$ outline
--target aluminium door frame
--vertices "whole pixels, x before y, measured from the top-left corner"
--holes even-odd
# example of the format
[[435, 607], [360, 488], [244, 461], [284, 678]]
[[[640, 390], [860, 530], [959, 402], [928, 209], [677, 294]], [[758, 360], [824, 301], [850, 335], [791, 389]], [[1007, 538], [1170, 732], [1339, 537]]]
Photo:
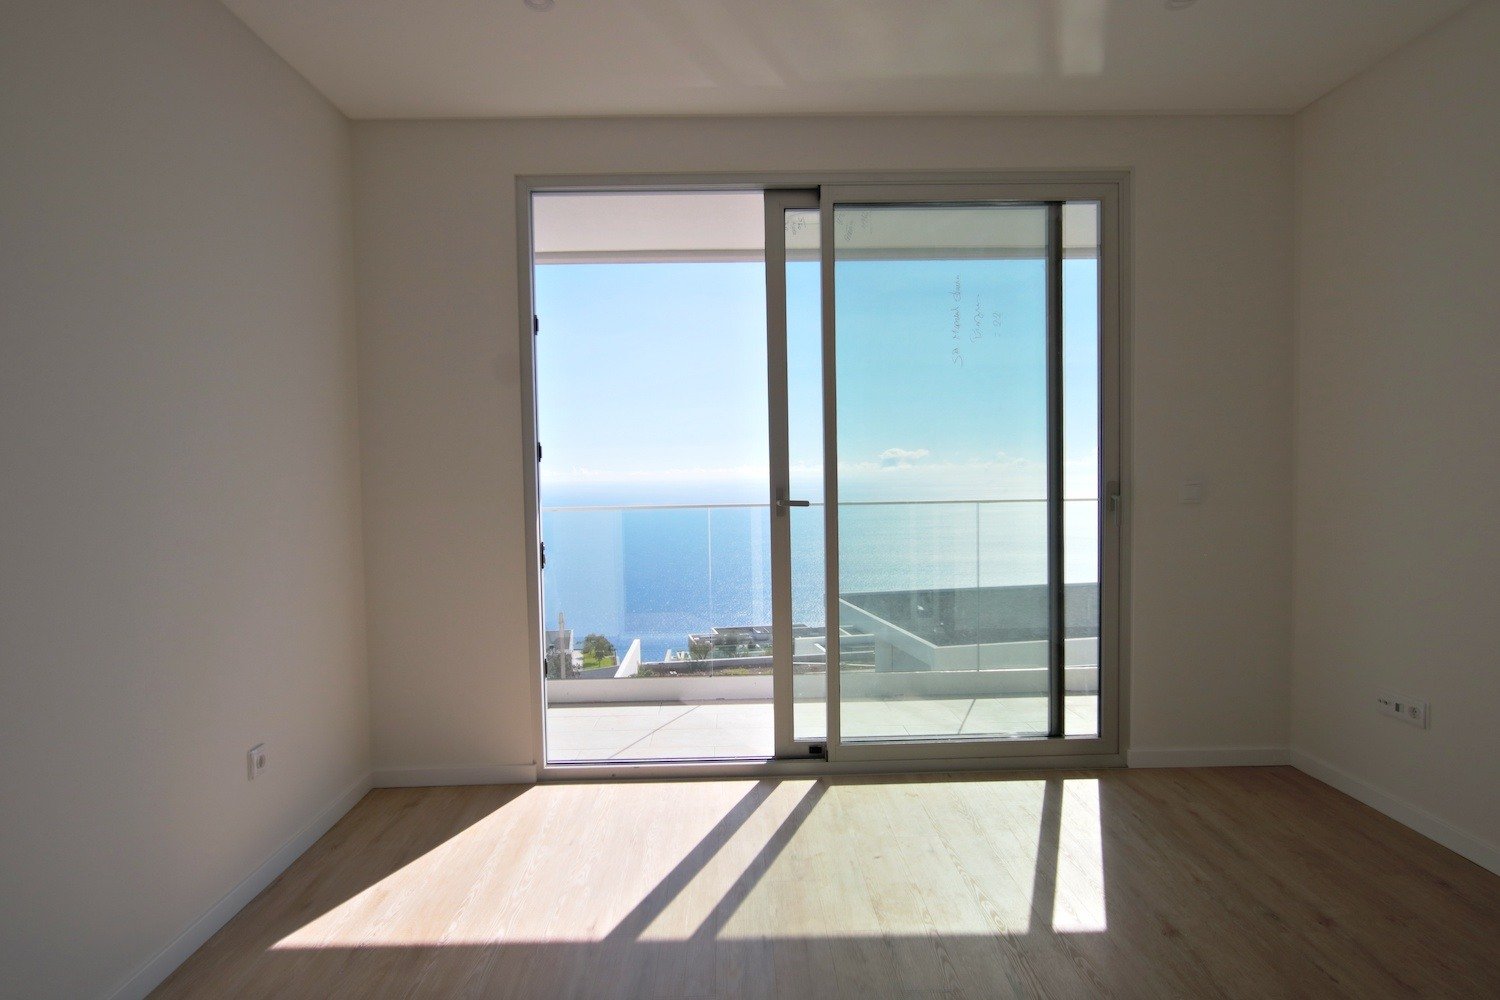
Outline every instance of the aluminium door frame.
[[[951, 770], [1124, 766], [1129, 737], [1129, 638], [1130, 574], [1121, 553], [1129, 551], [1131, 531], [1130, 466], [1131, 169], [983, 171], [804, 171], [517, 174], [514, 187], [518, 376], [521, 393], [521, 449], [528, 632], [522, 669], [528, 670], [533, 711], [532, 764], [538, 781], [731, 777]], [[1110, 449], [1116, 460], [1117, 478], [1100, 480], [1113, 497], [1112, 547], [1104, 547], [1100, 570], [1116, 583], [1112, 600], [1101, 595], [1101, 734], [1108, 725], [1114, 732], [1114, 747], [1099, 745], [1077, 754], [1066, 739], [1027, 741], [1036, 748], [1024, 757], [1001, 751], [987, 757], [946, 758], [900, 755], [857, 761], [791, 759], [549, 764], [546, 759], [546, 701], [544, 677], [545, 627], [542, 618], [537, 406], [535, 375], [532, 202], [533, 194], [624, 191], [811, 190], [835, 185], [1036, 185], [1048, 190], [1096, 188], [1107, 195], [1112, 212], [1101, 207], [1101, 456]], [[1106, 232], [1105, 215], [1113, 220]]]
[[[837, 763], [961, 758], [1032, 759], [1055, 755], [1111, 757], [1120, 754], [1120, 703], [1118, 675], [1120, 505], [1114, 501], [1122, 475], [1118, 410], [1109, 404], [1120, 379], [1110, 359], [1118, 353], [1120, 315], [1117, 308], [1120, 211], [1118, 185], [1078, 182], [926, 182], [822, 185], [820, 255], [822, 261], [825, 552], [827, 641], [828, 759]], [[877, 205], [1006, 204], [1046, 207], [1049, 257], [1047, 296], [1048, 339], [1061, 352], [1061, 205], [1070, 202], [1099, 202], [1099, 450], [1098, 489], [1100, 608], [1098, 725], [1096, 735], [1071, 737], [1061, 734], [1061, 635], [1050, 635], [1049, 735], [990, 738], [932, 737], [845, 742], [842, 735], [838, 630], [840, 622], [838, 492], [837, 353], [834, 207], [839, 204]], [[1060, 464], [1061, 398], [1049, 348], [1048, 399], [1049, 479], [1048, 483], [1050, 634], [1060, 626], [1061, 526]]]
[[789, 444], [789, 390], [785, 212], [790, 209], [819, 209], [819, 194], [816, 189], [796, 190], [777, 188], [763, 191], [765, 234], [766, 321], [770, 484], [770, 503], [774, 751], [776, 759], [789, 760], [821, 756], [825, 740], [797, 740], [794, 717], [795, 690], [791, 552], [791, 498]]

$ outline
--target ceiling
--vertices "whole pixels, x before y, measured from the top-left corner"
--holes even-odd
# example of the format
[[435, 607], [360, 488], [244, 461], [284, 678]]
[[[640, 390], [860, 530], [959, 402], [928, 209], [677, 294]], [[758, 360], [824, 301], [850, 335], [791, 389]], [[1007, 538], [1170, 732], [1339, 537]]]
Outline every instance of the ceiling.
[[1298, 109], [1468, 4], [1468, 0], [1196, 0], [1177, 10], [1184, 0], [554, 0], [549, 11], [531, 10], [524, 0], [222, 0], [237, 15], [349, 116], [356, 118], [586, 116], [665, 114], [1289, 112]]

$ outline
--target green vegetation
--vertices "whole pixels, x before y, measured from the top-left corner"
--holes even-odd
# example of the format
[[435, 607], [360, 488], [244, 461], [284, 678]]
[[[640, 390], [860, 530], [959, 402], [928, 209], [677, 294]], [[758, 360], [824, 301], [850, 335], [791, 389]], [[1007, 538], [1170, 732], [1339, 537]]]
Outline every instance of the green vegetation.
[[617, 661], [617, 651], [612, 642], [602, 634], [593, 633], [584, 637], [581, 647], [582, 657], [582, 667], [587, 668], [594, 668], [615, 665]]

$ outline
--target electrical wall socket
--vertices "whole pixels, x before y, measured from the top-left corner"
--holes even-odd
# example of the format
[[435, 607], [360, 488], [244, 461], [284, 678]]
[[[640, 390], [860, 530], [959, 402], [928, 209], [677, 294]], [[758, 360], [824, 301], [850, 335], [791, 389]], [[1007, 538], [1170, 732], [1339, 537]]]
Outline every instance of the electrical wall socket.
[[268, 763], [265, 743], [259, 743], [247, 751], [248, 779], [253, 780], [265, 771]]
[[1390, 716], [1422, 729], [1428, 728], [1428, 702], [1407, 698], [1381, 690], [1376, 696], [1378, 710], [1383, 714]]

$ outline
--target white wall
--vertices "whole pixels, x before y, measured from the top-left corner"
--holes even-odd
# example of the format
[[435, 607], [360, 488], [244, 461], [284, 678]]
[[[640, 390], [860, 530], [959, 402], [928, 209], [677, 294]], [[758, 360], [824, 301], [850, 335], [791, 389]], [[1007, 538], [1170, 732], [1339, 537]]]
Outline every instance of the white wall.
[[[1132, 746], [1158, 761], [1182, 759], [1174, 751], [1210, 748], [1226, 759], [1285, 756], [1290, 654], [1291, 290], [1291, 122], [1285, 118], [792, 119], [584, 121], [376, 122], [355, 124], [357, 247], [365, 517], [376, 768], [503, 768], [533, 762], [532, 652], [528, 649], [519, 348], [514, 182], [517, 173], [913, 169], [1132, 168], [1134, 199], [1134, 297], [1132, 637]], [[1202, 507], [1179, 506], [1178, 484], [1189, 477], [1207, 483]]]
[[[1296, 596], [1293, 742], [1298, 762], [1496, 868], [1500, 862], [1500, 429], [1500, 2], [1481, 3], [1297, 115]], [[1377, 715], [1372, 704], [1377, 685], [1431, 702], [1431, 729], [1425, 732]]]
[[[209, 0], [6, 3], [0, 25], [0, 655], [0, 996], [77, 999], [107, 995], [368, 772], [368, 696], [364, 659], [353, 312], [349, 125], [224, 9]], [[264, 739], [271, 749], [271, 772], [253, 783], [246, 780], [245, 749]]]

